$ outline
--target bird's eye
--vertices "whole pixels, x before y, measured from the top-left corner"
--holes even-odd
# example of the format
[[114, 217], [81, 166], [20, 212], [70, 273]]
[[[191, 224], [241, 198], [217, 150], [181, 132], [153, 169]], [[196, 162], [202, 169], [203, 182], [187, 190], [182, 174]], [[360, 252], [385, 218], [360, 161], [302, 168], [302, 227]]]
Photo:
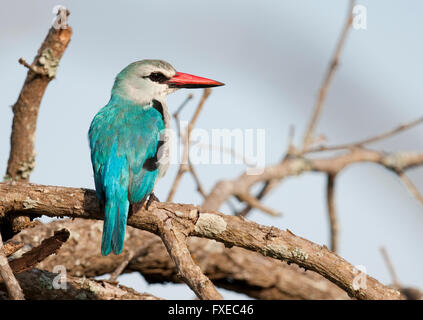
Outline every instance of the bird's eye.
[[160, 72], [152, 72], [148, 77], [150, 80], [155, 82], [162, 83], [168, 80], [168, 79], [165, 75]]

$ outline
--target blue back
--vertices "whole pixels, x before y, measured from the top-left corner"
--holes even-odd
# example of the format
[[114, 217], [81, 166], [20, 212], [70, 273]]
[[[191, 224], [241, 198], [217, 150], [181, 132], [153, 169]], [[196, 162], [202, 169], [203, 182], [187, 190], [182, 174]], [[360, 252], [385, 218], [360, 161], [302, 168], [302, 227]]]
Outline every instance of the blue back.
[[112, 249], [115, 254], [122, 253], [129, 205], [143, 201], [152, 192], [158, 173], [158, 169], [145, 168], [144, 164], [147, 159], [152, 158], [156, 155], [160, 134], [165, 127], [161, 113], [152, 107], [146, 108], [113, 94], [108, 104], [99, 111], [92, 121], [89, 131], [89, 138], [97, 197], [104, 206], [104, 222], [102, 242], [102, 255], [108, 255]]

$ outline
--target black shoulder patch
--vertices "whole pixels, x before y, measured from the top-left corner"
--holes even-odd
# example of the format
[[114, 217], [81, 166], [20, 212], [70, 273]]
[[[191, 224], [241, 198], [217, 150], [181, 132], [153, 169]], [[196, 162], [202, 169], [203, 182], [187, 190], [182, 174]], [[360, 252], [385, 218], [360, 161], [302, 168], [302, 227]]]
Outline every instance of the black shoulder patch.
[[[149, 171], [153, 171], [157, 169], [158, 167], [158, 152], [160, 148], [164, 143], [164, 141], [159, 141], [157, 145], [157, 148], [154, 157], [148, 158], [144, 163], [143, 168]], [[158, 100], [154, 99], [153, 98], [152, 105], [153, 103], [153, 108], [157, 110], [161, 115], [162, 117], [163, 122], [164, 120], [163, 109], [163, 105]]]
[[154, 157], [148, 158], [144, 163], [143, 168], [147, 170], [148, 171], [153, 171], [157, 169], [159, 164], [158, 163], [158, 152], [160, 148], [164, 143], [164, 141], [159, 141], [157, 145], [156, 153], [155, 153]]
[[161, 115], [162, 117], [163, 122], [164, 120], [163, 109], [163, 105], [158, 100], [154, 99], [153, 98], [152, 104], [153, 102], [153, 108], [157, 110]]

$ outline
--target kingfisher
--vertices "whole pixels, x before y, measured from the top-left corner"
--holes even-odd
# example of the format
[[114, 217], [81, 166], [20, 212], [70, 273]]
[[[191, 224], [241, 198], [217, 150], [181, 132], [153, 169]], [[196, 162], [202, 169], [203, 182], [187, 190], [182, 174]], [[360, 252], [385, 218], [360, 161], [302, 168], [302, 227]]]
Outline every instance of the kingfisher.
[[91, 123], [88, 134], [96, 193], [104, 214], [104, 221], [101, 248], [102, 255], [107, 256], [111, 251], [118, 256], [123, 250], [126, 226], [128, 214], [143, 205], [148, 197], [147, 206], [150, 201], [158, 200], [154, 195], [153, 190], [157, 180], [164, 175], [169, 165], [169, 139], [170, 117], [166, 103], [166, 96], [182, 88], [203, 88], [221, 86], [225, 84], [214, 80], [176, 71], [170, 64], [162, 60], [142, 60], [130, 64], [126, 67], [116, 76], [109, 102], [95, 116]]

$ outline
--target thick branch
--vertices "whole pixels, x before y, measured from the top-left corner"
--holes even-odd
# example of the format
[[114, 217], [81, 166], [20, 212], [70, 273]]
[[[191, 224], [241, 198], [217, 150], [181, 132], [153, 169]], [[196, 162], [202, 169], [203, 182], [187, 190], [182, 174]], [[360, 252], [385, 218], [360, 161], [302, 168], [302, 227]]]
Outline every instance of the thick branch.
[[[153, 202], [148, 211], [143, 208], [129, 217], [128, 225], [157, 234], [163, 229], [167, 220], [171, 219], [183, 226], [187, 236], [194, 236], [212, 239], [223, 243], [228, 246], [237, 246], [253, 251], [284, 261], [294, 263], [306, 269], [315, 271], [339, 286], [353, 297], [360, 299], [400, 299], [400, 293], [381, 284], [371, 276], [365, 276], [366, 286], [357, 288], [352, 284], [355, 277], [355, 268], [349, 263], [326, 248], [294, 235], [289, 231], [284, 231], [271, 227], [262, 226], [239, 217], [224, 215], [218, 212], [209, 211], [190, 205]], [[0, 186], [0, 214], [7, 214], [17, 210], [57, 217], [67, 216], [94, 219], [102, 219], [102, 215], [93, 190], [44, 186], [31, 184], [17, 185], [3, 182]]]
[[53, 254], [57, 253], [61, 246], [66, 242], [70, 235], [68, 230], [64, 229], [57, 231], [55, 231], [53, 236], [43, 240], [40, 245], [25, 253], [20, 257], [13, 260], [9, 262], [9, 264], [14, 273], [20, 273], [28, 270], [49, 256]]
[[[14, 114], [10, 142], [11, 146], [5, 178], [5, 180], [22, 181], [28, 181], [31, 173], [35, 166], [35, 147], [34, 149], [38, 113], [42, 98], [49, 83], [56, 75], [58, 64], [70, 41], [72, 30], [67, 24], [61, 26], [51, 27], [38, 52], [31, 66], [21, 57], [18, 62], [28, 68], [27, 75], [17, 101], [12, 108]], [[2, 231], [6, 239], [21, 230], [31, 225], [30, 217], [18, 214], [10, 219], [9, 225]], [[70, 13], [65, 9], [60, 9], [57, 16], [61, 19]]]
[[[156, 297], [145, 293], [139, 293], [132, 289], [124, 286], [114, 284], [104, 280], [93, 280], [85, 278], [77, 278], [37, 269], [33, 269], [17, 275], [18, 280], [21, 285], [27, 299], [32, 300], [117, 300], [160, 300]], [[0, 283], [0, 301], [3, 295], [1, 293], [2, 287]], [[66, 283], [65, 287], [60, 286]]]
[[[72, 236], [63, 246], [58, 254], [50, 256], [39, 264], [38, 268], [50, 271], [57, 265], [64, 265], [69, 275], [93, 277], [109, 273], [117, 273], [137, 271], [150, 283], [181, 282], [177, 269], [170, 257], [160, 238], [148, 232], [128, 227], [123, 255], [115, 256], [102, 256], [99, 249], [102, 235], [102, 222], [82, 219], [56, 220], [48, 224], [42, 224], [34, 228], [27, 229], [15, 236], [13, 240], [25, 243], [25, 248], [39, 245], [40, 239], [48, 237], [56, 230], [60, 228], [65, 228], [69, 230]], [[344, 291], [323, 277], [312, 271], [305, 271], [293, 264], [289, 265], [283, 262], [237, 247], [227, 248], [222, 244], [212, 240], [190, 237], [188, 243], [190, 253], [205, 275], [217, 286], [245, 294], [258, 299], [305, 299], [310, 300], [319, 299], [347, 299], [348, 297]]]
[[[24, 84], [17, 101], [13, 107], [13, 111], [14, 115], [11, 138], [11, 146], [6, 175], [6, 179], [21, 181], [27, 181], [35, 165], [35, 152], [34, 148], [37, 119], [39, 109], [42, 98], [49, 82], [54, 78], [58, 64], [62, 56], [70, 41], [72, 33], [71, 29], [68, 25], [66, 29], [57, 29], [51, 27], [36, 56], [33, 62], [28, 68], [28, 72]], [[23, 59], [20, 59], [20, 63], [28, 65]]]
[[162, 225], [159, 233], [166, 248], [169, 254], [177, 267], [179, 271], [179, 275], [183, 280], [197, 295], [199, 299], [216, 300], [221, 300], [222, 297], [211, 282], [202, 272], [200, 268], [193, 260], [187, 246], [187, 238], [172, 219], [166, 219]]

